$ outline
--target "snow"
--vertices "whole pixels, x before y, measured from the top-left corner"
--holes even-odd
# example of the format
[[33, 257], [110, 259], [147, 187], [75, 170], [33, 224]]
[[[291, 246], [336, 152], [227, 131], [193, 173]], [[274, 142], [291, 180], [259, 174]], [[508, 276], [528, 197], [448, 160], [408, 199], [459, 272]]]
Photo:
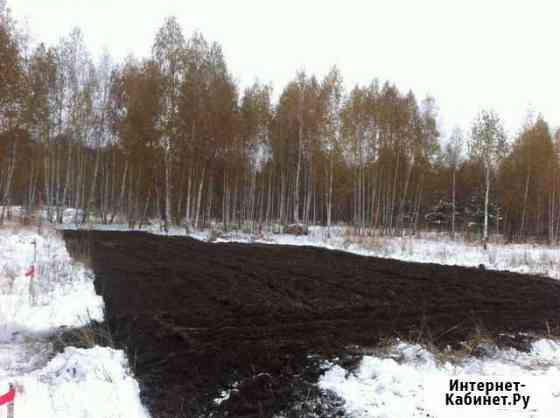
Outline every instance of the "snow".
[[[82, 326], [93, 320], [101, 321], [103, 317], [103, 299], [95, 293], [92, 275], [83, 264], [74, 262], [67, 253], [63, 242], [56, 231], [47, 230], [41, 235], [31, 229], [16, 228], [11, 230], [4, 229], [0, 234], [0, 274], [2, 278], [0, 300], [0, 341], [10, 337], [16, 331], [28, 334], [32, 333], [47, 332], [59, 326], [76, 327]], [[36, 279], [30, 279], [24, 275], [34, 263], [34, 242], [37, 248], [37, 258], [35, 275]]]
[[[319, 380], [320, 389], [332, 391], [344, 400], [346, 410], [350, 417], [358, 418], [375, 417], [425, 417], [434, 416], [433, 411], [426, 408], [425, 391], [438, 389], [424, 387], [430, 382], [447, 382], [451, 378], [458, 376], [468, 376], [471, 381], [488, 377], [501, 377], [504, 381], [517, 379], [525, 381], [530, 376], [538, 379], [538, 390], [530, 395], [549, 400], [547, 406], [541, 402], [535, 403], [539, 411], [530, 415], [536, 417], [551, 417], [550, 411], [557, 411], [560, 405], [560, 342], [548, 339], [542, 339], [533, 343], [530, 352], [526, 353], [513, 349], [499, 350], [490, 348], [491, 354], [487, 357], [481, 358], [470, 356], [455, 359], [451, 357], [442, 361], [438, 355], [419, 345], [400, 342], [389, 347], [386, 352], [363, 357], [357, 370], [352, 372], [333, 364], [326, 364], [330, 368]], [[448, 416], [459, 416], [455, 410], [447, 408]], [[489, 416], [502, 416], [495, 409]], [[441, 393], [448, 389], [440, 384]], [[484, 412], [478, 407], [478, 413]]]
[[[326, 226], [310, 226], [308, 235], [298, 236], [283, 234], [269, 234], [259, 239], [247, 234], [233, 233], [215, 242], [252, 242], [287, 245], [312, 246], [345, 251], [360, 255], [397, 259], [402, 261], [476, 267], [482, 264], [489, 270], [505, 270], [519, 273], [540, 275], [560, 279], [560, 252], [558, 247], [532, 244], [507, 244], [498, 242], [490, 243], [486, 252], [478, 242], [470, 242], [459, 236], [453, 240], [448, 234], [436, 233], [419, 233], [415, 236], [380, 236], [366, 237], [356, 236], [348, 227], [332, 227], [328, 233]], [[208, 235], [201, 232], [190, 235], [198, 239], [206, 239]]]
[[[95, 346], [86, 350], [67, 346], [62, 353], [54, 353], [52, 347], [47, 338], [61, 327], [71, 328], [85, 325], [93, 320], [102, 321], [104, 305], [102, 298], [95, 293], [92, 274], [84, 264], [72, 260], [66, 250], [64, 242], [57, 231], [45, 227], [39, 232], [36, 227], [23, 227], [13, 224], [0, 227], [0, 395], [7, 392], [9, 382], [16, 386], [15, 417], [74, 418], [101, 417], [146, 418], [150, 416], [140, 401], [138, 383], [133, 377], [124, 352], [107, 347]], [[34, 262], [36, 266], [34, 278], [24, 276]], [[0, 416], [6, 412], [4, 405], [0, 410]], [[35, 262], [35, 244], [37, 249], [37, 258]]]
[[139, 389], [138, 384], [129, 373], [127, 361], [122, 351], [103, 347], [96, 347], [89, 349], [82, 349], [67, 347], [63, 353], [57, 355], [42, 368], [15, 377], [11, 376], [9, 381], [15, 381], [18, 388], [15, 405], [16, 416], [27, 417], [39, 416], [45, 417], [147, 417], [148, 415], [139, 401]]
[[238, 391], [237, 386], [238, 388], [238, 384], [236, 381], [231, 387], [226, 390], [224, 390], [220, 391], [219, 397], [218, 397], [214, 399], [214, 404], [219, 405], [225, 401], [227, 401], [230, 397], [232, 393]]

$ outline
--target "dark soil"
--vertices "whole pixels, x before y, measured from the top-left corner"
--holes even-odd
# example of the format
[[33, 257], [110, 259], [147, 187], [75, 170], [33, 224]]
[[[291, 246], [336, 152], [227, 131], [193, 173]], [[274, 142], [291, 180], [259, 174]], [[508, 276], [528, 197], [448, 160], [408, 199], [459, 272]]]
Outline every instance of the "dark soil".
[[[551, 279], [478, 269], [401, 262], [309, 247], [236, 244], [210, 244], [187, 238], [158, 236], [136, 232], [87, 232], [65, 231], [68, 250], [75, 256], [90, 254], [97, 292], [104, 296], [108, 311], [108, 321], [117, 342], [127, 349], [136, 374], [142, 383], [143, 397], [154, 417], [194, 417], [198, 416], [269, 417], [281, 413], [285, 416], [345, 416], [340, 403], [332, 394], [319, 392], [315, 386], [323, 359], [337, 356], [341, 362], [352, 362], [356, 346], [363, 348], [375, 346], [382, 338], [391, 337], [427, 341], [438, 346], [453, 345], [481, 332], [502, 342], [501, 332], [516, 335], [521, 331], [543, 334], [555, 330], [560, 322], [560, 283]], [[237, 386], [230, 399], [218, 405], [212, 400], [236, 382]], [[518, 338], [506, 339], [506, 343], [516, 344]]]

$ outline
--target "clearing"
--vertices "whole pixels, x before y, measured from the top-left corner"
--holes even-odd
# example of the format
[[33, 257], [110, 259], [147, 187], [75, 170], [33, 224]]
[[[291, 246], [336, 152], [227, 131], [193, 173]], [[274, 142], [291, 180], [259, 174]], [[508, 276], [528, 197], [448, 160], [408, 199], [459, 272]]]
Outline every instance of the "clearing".
[[103, 294], [116, 340], [127, 349], [137, 376], [143, 385], [143, 397], [155, 417], [200, 415], [235, 416], [344, 416], [339, 401], [316, 387], [326, 360], [338, 358], [338, 363], [353, 369], [366, 350], [395, 337], [410, 341], [422, 341], [441, 347], [449, 345], [456, 347], [463, 341], [482, 336], [494, 339], [498, 343], [528, 351], [532, 338], [519, 336], [522, 331], [538, 335], [555, 334], [560, 323], [560, 282], [546, 278], [472, 268], [403, 262], [311, 247], [253, 244], [212, 244], [185, 237], [167, 237], [137, 232], [64, 231], [69, 252], [76, 257], [88, 254], [91, 258], [97, 292]]

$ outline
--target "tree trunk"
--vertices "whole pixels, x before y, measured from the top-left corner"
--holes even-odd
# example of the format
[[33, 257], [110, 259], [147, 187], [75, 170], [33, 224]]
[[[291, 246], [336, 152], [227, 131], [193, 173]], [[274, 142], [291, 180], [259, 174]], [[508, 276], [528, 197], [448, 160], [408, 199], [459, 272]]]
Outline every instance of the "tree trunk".
[[452, 232], [451, 230], [453, 239], [455, 236], [455, 224], [456, 202], [456, 171], [455, 167], [453, 167], [452, 172]]
[[483, 240], [483, 246], [485, 250], [487, 249], [488, 235], [488, 207], [489, 203], [490, 181], [490, 168], [487, 166], [485, 170], [487, 172], [485, 173], [486, 181], [485, 200], [484, 207], [484, 219]]
[[165, 217], [164, 224], [165, 232], [168, 232], [170, 221], [171, 223], [171, 168], [171, 154], [169, 149], [166, 149], [164, 158], [165, 182]]
[[530, 179], [530, 168], [528, 168], [527, 172], [525, 185], [523, 202], [522, 215], [520, 230], [520, 237], [523, 237], [525, 232], [526, 216], [527, 205], [528, 199], [528, 191]]
[[199, 184], [197, 199], [195, 218], [195, 228], [199, 228], [199, 215], [201, 210], [202, 194], [204, 182], [205, 177], [206, 167], [203, 167]]

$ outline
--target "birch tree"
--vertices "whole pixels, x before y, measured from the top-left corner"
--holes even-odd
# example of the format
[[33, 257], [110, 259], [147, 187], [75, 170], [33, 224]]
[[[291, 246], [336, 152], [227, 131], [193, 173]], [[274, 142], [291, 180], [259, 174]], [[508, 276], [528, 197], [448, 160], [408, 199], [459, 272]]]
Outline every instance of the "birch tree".
[[164, 228], [166, 232], [172, 219], [172, 208], [171, 203], [172, 195], [171, 184], [173, 163], [172, 158], [177, 145], [178, 127], [178, 116], [179, 97], [181, 93], [181, 85], [184, 78], [185, 50], [185, 40], [179, 23], [175, 17], [168, 17], [158, 32], [153, 47], [153, 57], [159, 68], [161, 76], [162, 92], [162, 97], [159, 127], [161, 134], [161, 146], [163, 150], [164, 180]]
[[451, 173], [452, 204], [451, 225], [451, 230], [452, 236], [455, 236], [455, 224], [457, 208], [456, 207], [456, 176], [457, 170], [462, 158], [464, 143], [464, 139], [462, 131], [459, 127], [455, 127], [445, 147], [445, 155], [446, 161], [450, 169]]
[[507, 151], [507, 144], [506, 135], [501, 121], [499, 117], [495, 112], [482, 110], [473, 123], [471, 130], [471, 135], [469, 145], [469, 151], [472, 158], [481, 161], [483, 167], [485, 183], [484, 188], [485, 192], [484, 196], [484, 220], [482, 240], [484, 248], [487, 249], [488, 233], [488, 208], [490, 196], [490, 191], [491, 175], [505, 155]]
[[344, 96], [342, 75], [337, 67], [333, 67], [323, 81], [322, 87], [326, 109], [324, 114], [325, 118], [323, 126], [324, 128], [322, 142], [324, 145], [325, 151], [328, 156], [328, 163], [326, 166], [326, 179], [325, 191], [326, 213], [328, 233], [330, 233], [330, 227], [332, 222], [333, 196], [335, 176], [335, 161], [337, 153], [340, 152], [342, 128], [341, 114]]
[[0, 204], [2, 208], [0, 215], [0, 224], [2, 223], [5, 215], [6, 208], [10, 203], [14, 178], [18, 155], [18, 143], [21, 136], [18, 131], [22, 122], [27, 87], [24, 70], [24, 63], [15, 29], [8, 13], [0, 9], [0, 134], [9, 145], [8, 155], [4, 156], [0, 155]]

